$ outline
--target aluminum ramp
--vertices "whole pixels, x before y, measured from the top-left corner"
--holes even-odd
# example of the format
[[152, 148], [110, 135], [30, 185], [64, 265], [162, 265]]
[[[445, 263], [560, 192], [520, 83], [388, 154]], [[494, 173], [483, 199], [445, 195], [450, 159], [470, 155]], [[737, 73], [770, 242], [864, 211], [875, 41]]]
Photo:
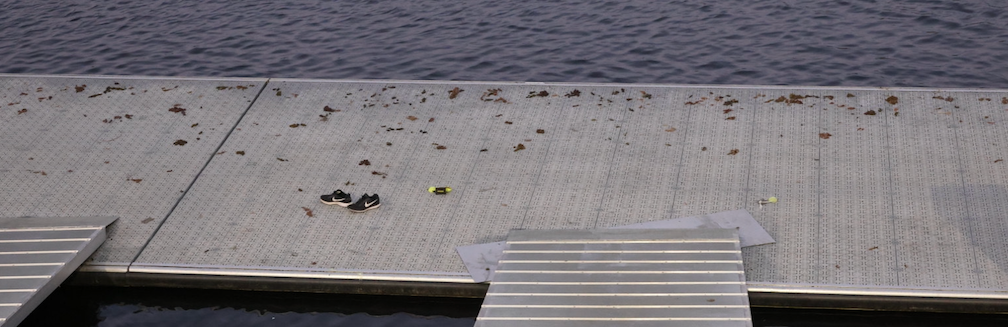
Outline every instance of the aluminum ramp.
[[106, 226], [117, 219], [110, 217], [87, 217], [85, 218], [0, 218], [0, 326], [17, 326], [103, 243], [106, 237]]
[[475, 326], [669, 326], [752, 326], [751, 316], [738, 235], [735, 229], [684, 230], [675, 229], [651, 230], [518, 230], [509, 233], [506, 249], [487, 293]]

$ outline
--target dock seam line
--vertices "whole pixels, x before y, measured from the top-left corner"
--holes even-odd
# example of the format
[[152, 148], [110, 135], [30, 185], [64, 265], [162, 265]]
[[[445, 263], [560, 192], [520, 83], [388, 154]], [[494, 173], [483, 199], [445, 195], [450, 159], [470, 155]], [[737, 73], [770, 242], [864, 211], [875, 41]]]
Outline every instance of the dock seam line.
[[748, 199], [750, 199], [752, 175], [755, 170], [752, 164], [754, 154], [757, 150], [755, 134], [758, 124], [755, 112], [756, 109], [752, 109], [754, 113], [752, 119], [749, 125], [751, 129], [750, 132], [749, 143], [752, 144], [747, 151], [747, 161], [745, 170], [746, 174], [746, 178], [745, 187], [742, 192], [743, 196], [741, 200], [740, 208], [749, 208], [750, 203]]
[[[526, 230], [525, 226], [528, 221], [528, 214], [531, 209], [529, 204], [536, 199], [537, 189], [539, 189], [539, 183], [542, 176], [542, 172], [544, 168], [549, 160], [548, 154], [555, 137], [549, 137], [546, 144], [546, 147], [539, 162], [534, 181], [535, 188], [533, 187], [529, 195], [529, 200], [525, 202], [524, 208], [525, 207], [519, 227]], [[559, 117], [563, 117], [566, 104], [561, 102]], [[554, 124], [549, 128], [555, 128], [562, 119], [555, 119]], [[549, 101], [547, 105], [551, 104]]]
[[[681, 183], [681, 175], [685, 167], [683, 164], [686, 148], [688, 144], [690, 135], [691, 117], [693, 112], [692, 108], [686, 109], [686, 118], [683, 130], [682, 137], [680, 144], [680, 153], [677, 172], [676, 171], [675, 183], [672, 190], [673, 192], [670, 212], [668, 217], [666, 219], [675, 219], [678, 204], [677, 203], [677, 198]], [[669, 103], [672, 106], [672, 100], [670, 96]]]
[[[967, 236], [972, 244], [978, 244], [973, 227], [970, 199], [967, 188], [966, 179], [966, 168], [963, 161], [960, 142], [960, 134], [959, 132], [962, 127], [961, 121], [958, 127], [952, 128], [953, 132], [956, 152], [956, 159], [960, 181], [962, 187], [961, 192], [963, 199], [965, 215], [963, 222]], [[974, 269], [972, 273], [975, 275], [978, 285], [973, 287], [978, 287], [984, 279], [980, 272], [982, 271], [977, 255], [975, 245], [972, 254]], [[954, 119], [961, 120], [962, 112], [955, 111]]]
[[[607, 172], [605, 181], [603, 185], [603, 190], [600, 195], [601, 198], [598, 202], [598, 206], [596, 209], [596, 216], [593, 224], [593, 228], [599, 228], [598, 223], [601, 216], [601, 212], [606, 199], [606, 188], [613, 189], [613, 186], [609, 184], [612, 173], [615, 164], [615, 159], [616, 155], [619, 151], [619, 143], [624, 142], [624, 138], [620, 137], [622, 131], [618, 128], [614, 128], [615, 136], [617, 139], [612, 142], [613, 150], [608, 162]], [[621, 114], [621, 119], [618, 126], [623, 126], [630, 118], [627, 117], [631, 111], [627, 107], [627, 110], [623, 110]], [[625, 91], [621, 92], [625, 94]]]
[[[374, 219], [368, 226], [368, 232], [365, 240], [362, 244], [370, 244], [373, 238], [374, 232], [373, 228], [379, 225], [383, 227], [389, 223], [390, 219], [383, 219], [384, 217], [380, 216], [379, 219]], [[403, 168], [400, 171], [400, 173], [395, 176], [403, 176], [410, 166], [410, 163], [416, 154], [418, 147], [413, 147], [413, 151], [404, 159], [400, 161]], [[362, 139], [364, 133], [364, 129], [370, 124], [364, 123], [360, 123], [357, 131], [353, 138]], [[362, 147], [359, 142], [354, 142], [352, 150], [348, 150], [348, 153], [350, 153], [361, 147]], [[402, 184], [402, 179], [396, 182], [396, 190], [400, 189]], [[390, 198], [394, 198], [395, 192], [390, 195], [386, 192], [386, 199]], [[374, 213], [377, 215], [382, 215], [383, 211]], [[359, 259], [362, 256], [354, 256], [355, 260]], [[290, 83], [295, 81], [284, 80], [284, 82]], [[386, 87], [391, 84], [382, 84], [382, 87]], [[366, 110], [367, 107], [361, 107], [361, 111]], [[430, 126], [430, 122], [423, 126]], [[364, 89], [360, 88], [358, 92]], [[393, 177], [394, 179], [398, 177]]]
[[184, 199], [195, 183], [200, 177], [206, 168], [229, 138], [233, 132], [240, 123], [251, 108], [257, 101], [261, 94], [267, 87], [270, 79], [266, 79], [262, 87], [235, 122], [227, 133], [218, 145], [210, 155], [195, 177], [191, 181], [181, 196], [180, 195], [168, 212], [148, 238], [144, 244], [129, 263], [127, 270], [128, 273], [132, 266], [157, 234], [164, 224], [170, 217], [181, 202]]
[[[892, 227], [893, 239], [898, 243], [895, 205], [894, 194], [896, 193], [894, 189], [893, 180], [894, 171], [892, 163], [893, 159], [893, 147], [891, 143], [891, 131], [893, 127], [893, 124], [888, 123], [888, 115], [882, 114], [885, 133], [885, 144], [889, 149], [886, 154], [886, 158], [889, 192], [890, 219]], [[899, 256], [899, 249], [897, 246], [893, 246], [893, 259], [895, 266], [896, 285], [901, 286], [901, 275]]]
[[[480, 166], [481, 160], [484, 157], [481, 152], [477, 153], [476, 157], [473, 161], [463, 183], [464, 187], [457, 191], [460, 193], [455, 202], [456, 205], [453, 208], [447, 225], [451, 226], [455, 226], [456, 218], [458, 214], [458, 209], [465, 195], [465, 188], [471, 185], [472, 177], [476, 167]], [[486, 126], [480, 146], [481, 149], [485, 148], [490, 134], [493, 130], [493, 126], [494, 117], [487, 115], [484, 121]], [[450, 231], [446, 230], [441, 235], [440, 239], [446, 239], [447, 235]]]
[[[824, 216], [822, 208], [822, 196], [823, 192], [822, 177], [824, 173], [822, 150], [823, 145], [822, 140], [824, 138], [820, 137], [816, 139], [816, 180], [816, 199], [815, 240], [823, 240], [822, 229], [822, 223]], [[822, 247], [820, 243], [816, 242], [815, 249], [816, 259], [815, 274], [821, 278], [825, 278], [822, 273]], [[825, 125], [822, 110], [816, 110], [817, 114], [817, 129], [818, 133], [823, 133]]]

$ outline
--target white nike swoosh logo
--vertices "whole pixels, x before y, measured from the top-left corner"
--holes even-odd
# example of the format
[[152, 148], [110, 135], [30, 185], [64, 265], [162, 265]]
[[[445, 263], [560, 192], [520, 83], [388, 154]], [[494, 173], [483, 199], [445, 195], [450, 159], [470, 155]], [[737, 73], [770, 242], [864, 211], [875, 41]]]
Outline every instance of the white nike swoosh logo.
[[377, 200], [375, 201], [369, 201], [365, 203], [365, 206], [368, 207], [372, 206], [374, 203], [378, 202]]

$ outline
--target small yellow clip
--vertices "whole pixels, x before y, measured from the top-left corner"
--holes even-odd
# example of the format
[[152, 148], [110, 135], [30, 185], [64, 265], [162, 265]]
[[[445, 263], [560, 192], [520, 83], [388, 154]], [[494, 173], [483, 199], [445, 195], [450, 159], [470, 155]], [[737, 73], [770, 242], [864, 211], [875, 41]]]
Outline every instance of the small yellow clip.
[[433, 186], [428, 188], [429, 193], [440, 194], [446, 194], [451, 192], [453, 190], [449, 187], [433, 187]]
[[761, 210], [764, 205], [778, 202], [778, 199], [775, 197], [771, 197], [768, 199], [762, 199], [758, 201], [758, 205], [759, 203]]

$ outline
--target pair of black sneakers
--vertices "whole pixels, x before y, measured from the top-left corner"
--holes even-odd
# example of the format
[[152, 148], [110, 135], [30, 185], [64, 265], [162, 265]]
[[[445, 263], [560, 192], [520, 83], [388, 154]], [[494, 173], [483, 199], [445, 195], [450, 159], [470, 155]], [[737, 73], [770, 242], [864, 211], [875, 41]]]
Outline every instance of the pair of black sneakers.
[[328, 205], [337, 205], [348, 209], [354, 212], [363, 212], [377, 208], [381, 205], [379, 195], [375, 194], [371, 195], [365, 194], [356, 202], [353, 202], [350, 194], [346, 193], [338, 189], [331, 194], [321, 195], [321, 202]]

